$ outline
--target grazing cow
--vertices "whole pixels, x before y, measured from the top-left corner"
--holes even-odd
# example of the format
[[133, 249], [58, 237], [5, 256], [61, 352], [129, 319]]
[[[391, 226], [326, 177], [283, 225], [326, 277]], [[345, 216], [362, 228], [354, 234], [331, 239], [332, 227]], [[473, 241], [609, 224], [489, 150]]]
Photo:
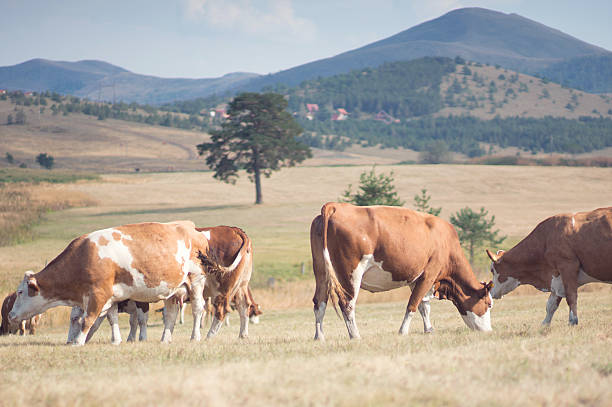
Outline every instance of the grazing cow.
[[[248, 285], [252, 274], [253, 261], [252, 244], [250, 239], [243, 230], [237, 227], [223, 226], [216, 227], [196, 228], [208, 241], [210, 258], [214, 259], [214, 264], [207, 273], [204, 297], [211, 297], [214, 316], [207, 337], [210, 338], [217, 334], [222, 322], [225, 318], [227, 312], [231, 311], [230, 302], [234, 299], [240, 318], [240, 325], [239, 338], [248, 337], [248, 322], [250, 309], [253, 302]], [[222, 268], [222, 273], [214, 272], [217, 268]], [[206, 259], [200, 256], [203, 264], [207, 264]]]
[[[252, 272], [252, 246], [250, 238], [240, 228], [227, 226], [218, 226], [195, 229], [208, 242], [208, 255], [199, 255], [201, 261], [208, 267], [205, 269], [206, 279], [203, 290], [199, 292], [205, 298], [211, 298], [208, 302], [214, 316], [207, 337], [213, 337], [219, 331], [222, 320], [226, 320], [226, 314], [231, 310], [230, 303], [235, 303], [239, 313], [241, 322], [239, 335], [242, 339], [248, 335], [248, 322], [251, 314], [254, 318], [262, 312], [258, 305], [254, 303], [252, 295], [248, 286]], [[185, 307], [185, 303], [191, 301], [189, 293], [180, 292], [172, 298], [171, 305], [182, 313]], [[167, 301], [163, 309], [164, 325], [170, 324], [174, 326], [176, 319], [176, 313], [169, 310]], [[113, 333], [113, 341], [121, 339], [117, 328]], [[108, 319], [116, 319], [115, 313], [112, 308], [108, 315]]]
[[[202, 261], [216, 274], [223, 276], [223, 268], [215, 263], [215, 257], [208, 255], [208, 242], [201, 233], [197, 232], [193, 223], [188, 221], [167, 223], [144, 223], [127, 225], [96, 231], [73, 240], [62, 253], [38, 273], [27, 272], [17, 290], [17, 298], [9, 316], [10, 321], [23, 320], [54, 306], [65, 305], [81, 308], [84, 316], [77, 336], [70, 341], [77, 345], [83, 345], [91, 327], [101, 313], [111, 309], [113, 303], [129, 299], [145, 302], [165, 301], [167, 311], [175, 315], [164, 328], [161, 342], [170, 342], [178, 307], [171, 296], [191, 294], [194, 319], [192, 340], [200, 340], [200, 322], [203, 306], [202, 292], [205, 278]], [[114, 312], [113, 330], [118, 332], [118, 326]]]
[[540, 291], [551, 292], [546, 307], [546, 316], [542, 324], [549, 325], [561, 299], [565, 298], [570, 310], [569, 315], [569, 325], [578, 324], [577, 303], [577, 290], [579, 286], [592, 282], [601, 282], [612, 283], [612, 207], [585, 212], [570, 214], [562, 214], [550, 217], [538, 224], [532, 232], [514, 247], [506, 252], [500, 251], [496, 254], [486, 251], [492, 261], [491, 268], [495, 285], [491, 293], [494, 298], [500, 298], [522, 284], [530, 284]]
[[0, 325], [0, 335], [16, 334], [18, 331], [20, 335], [25, 335], [27, 329], [30, 335], [34, 335], [36, 331], [37, 326], [40, 322], [41, 314], [36, 315], [28, 319], [23, 320], [18, 323], [10, 323], [8, 317], [9, 312], [12, 308], [16, 298], [16, 292], [13, 292], [6, 297], [3, 302], [1, 312], [2, 321]]
[[360, 287], [372, 292], [385, 291], [407, 285], [413, 288], [399, 333], [407, 334], [412, 317], [418, 308], [423, 318], [425, 332], [431, 332], [428, 301], [422, 301], [428, 292], [433, 289], [440, 299], [449, 299], [454, 303], [468, 327], [478, 330], [491, 331], [490, 314], [492, 303], [489, 293], [491, 285], [478, 282], [461, 248], [456, 231], [448, 222], [431, 215], [402, 208], [381, 206], [359, 207], [344, 203], [326, 203], [321, 210], [321, 214], [314, 219], [311, 226], [311, 247], [316, 285], [313, 301], [316, 324], [315, 339], [324, 339], [322, 324], [328, 298], [337, 299], [351, 339], [360, 337], [355, 320], [355, 306]]

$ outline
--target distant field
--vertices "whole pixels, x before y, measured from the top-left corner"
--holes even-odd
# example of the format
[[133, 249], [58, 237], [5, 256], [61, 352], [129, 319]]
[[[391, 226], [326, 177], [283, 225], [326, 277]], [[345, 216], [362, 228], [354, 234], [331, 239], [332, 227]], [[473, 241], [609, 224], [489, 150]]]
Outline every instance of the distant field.
[[[15, 286], [26, 269], [38, 270], [59, 253], [71, 239], [94, 230], [119, 224], [147, 221], [169, 221], [179, 219], [191, 219], [199, 225], [233, 224], [241, 226], [253, 239], [255, 250], [255, 284], [264, 285], [269, 277], [284, 279], [310, 278], [309, 226], [324, 202], [337, 200], [349, 183], [357, 184], [360, 173], [370, 167], [345, 167], [288, 168], [264, 180], [264, 205], [254, 206], [254, 186], [243, 176], [234, 187], [214, 180], [210, 173], [175, 173], [106, 175], [100, 180], [63, 185], [61, 190], [77, 192], [96, 202], [95, 206], [50, 213], [45, 216], [47, 220], [34, 230], [40, 236], [37, 241], [9, 248], [0, 248], [0, 292]], [[526, 167], [445, 165], [377, 166], [377, 172], [394, 172], [399, 195], [411, 206], [414, 195], [424, 186], [432, 197], [431, 205], [443, 208], [441, 216], [446, 219], [460, 208], [467, 206], [477, 209], [483, 205], [496, 219], [496, 223], [502, 233], [509, 236], [508, 245], [526, 235], [540, 220], [557, 213], [587, 210], [612, 204], [611, 168]], [[305, 263], [305, 277], [301, 275], [301, 262]], [[484, 255], [480, 254], [479, 263], [486, 264]]]

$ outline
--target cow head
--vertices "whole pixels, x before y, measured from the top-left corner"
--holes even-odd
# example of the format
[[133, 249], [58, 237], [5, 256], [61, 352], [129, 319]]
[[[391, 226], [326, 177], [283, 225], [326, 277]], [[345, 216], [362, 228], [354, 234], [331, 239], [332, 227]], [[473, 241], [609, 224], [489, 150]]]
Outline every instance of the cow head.
[[479, 288], [465, 288], [451, 282], [442, 280], [435, 285], [434, 295], [441, 299], [447, 299], [451, 300], [458, 310], [466, 325], [472, 330], [485, 331], [492, 331], [490, 313], [493, 303], [490, 292], [495, 283], [491, 282], [487, 283], [481, 282]]
[[504, 295], [510, 292], [520, 285], [522, 283], [517, 279], [510, 275], [510, 268], [504, 263], [503, 259], [504, 251], [500, 250], [494, 255], [488, 248], [486, 252], [489, 257], [492, 261], [490, 268], [491, 272], [493, 275], [493, 280], [494, 286], [491, 292], [492, 297], [499, 300]]
[[16, 291], [16, 298], [11, 311], [8, 313], [9, 322], [14, 323], [26, 319], [40, 313], [42, 309], [47, 302], [41, 295], [39, 286], [35, 277], [33, 271], [27, 271], [24, 276]]

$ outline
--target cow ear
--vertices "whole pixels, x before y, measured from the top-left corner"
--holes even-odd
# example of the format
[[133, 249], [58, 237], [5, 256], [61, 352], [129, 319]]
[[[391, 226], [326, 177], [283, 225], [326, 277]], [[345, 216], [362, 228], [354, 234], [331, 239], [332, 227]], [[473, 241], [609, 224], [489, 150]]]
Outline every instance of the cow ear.
[[491, 281], [487, 283], [484, 283], [485, 288], [486, 292], [490, 292], [490, 291], [494, 286], [494, 285], [493, 281]]
[[[497, 263], [499, 260], [501, 256], [500, 256], [497, 254], [492, 253], [489, 249], [486, 249], [486, 252], [489, 258], [495, 263]], [[498, 252], [499, 254], [499, 251]]]
[[31, 290], [32, 290], [37, 293], [40, 291], [39, 287], [35, 278], [33, 277], [32, 277], [28, 279], [28, 289]]
[[434, 285], [434, 290], [433, 295], [438, 297], [437, 298], [440, 300], [445, 299], [447, 298], [444, 292], [442, 285], [438, 282]]

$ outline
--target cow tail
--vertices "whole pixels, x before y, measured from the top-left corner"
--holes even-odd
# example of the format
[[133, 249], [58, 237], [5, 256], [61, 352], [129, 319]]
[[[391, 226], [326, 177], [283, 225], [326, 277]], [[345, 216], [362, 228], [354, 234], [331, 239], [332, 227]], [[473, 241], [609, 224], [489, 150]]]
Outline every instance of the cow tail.
[[341, 304], [345, 304], [347, 295], [345, 290], [339, 281], [334, 267], [332, 263], [328, 249], [328, 243], [327, 239], [328, 231], [329, 219], [336, 212], [336, 207], [332, 204], [327, 203], [321, 208], [321, 214], [323, 218], [323, 229], [322, 233], [323, 247], [323, 254], [327, 284], [327, 293], [332, 302], [335, 312], [338, 313], [336, 302]]

